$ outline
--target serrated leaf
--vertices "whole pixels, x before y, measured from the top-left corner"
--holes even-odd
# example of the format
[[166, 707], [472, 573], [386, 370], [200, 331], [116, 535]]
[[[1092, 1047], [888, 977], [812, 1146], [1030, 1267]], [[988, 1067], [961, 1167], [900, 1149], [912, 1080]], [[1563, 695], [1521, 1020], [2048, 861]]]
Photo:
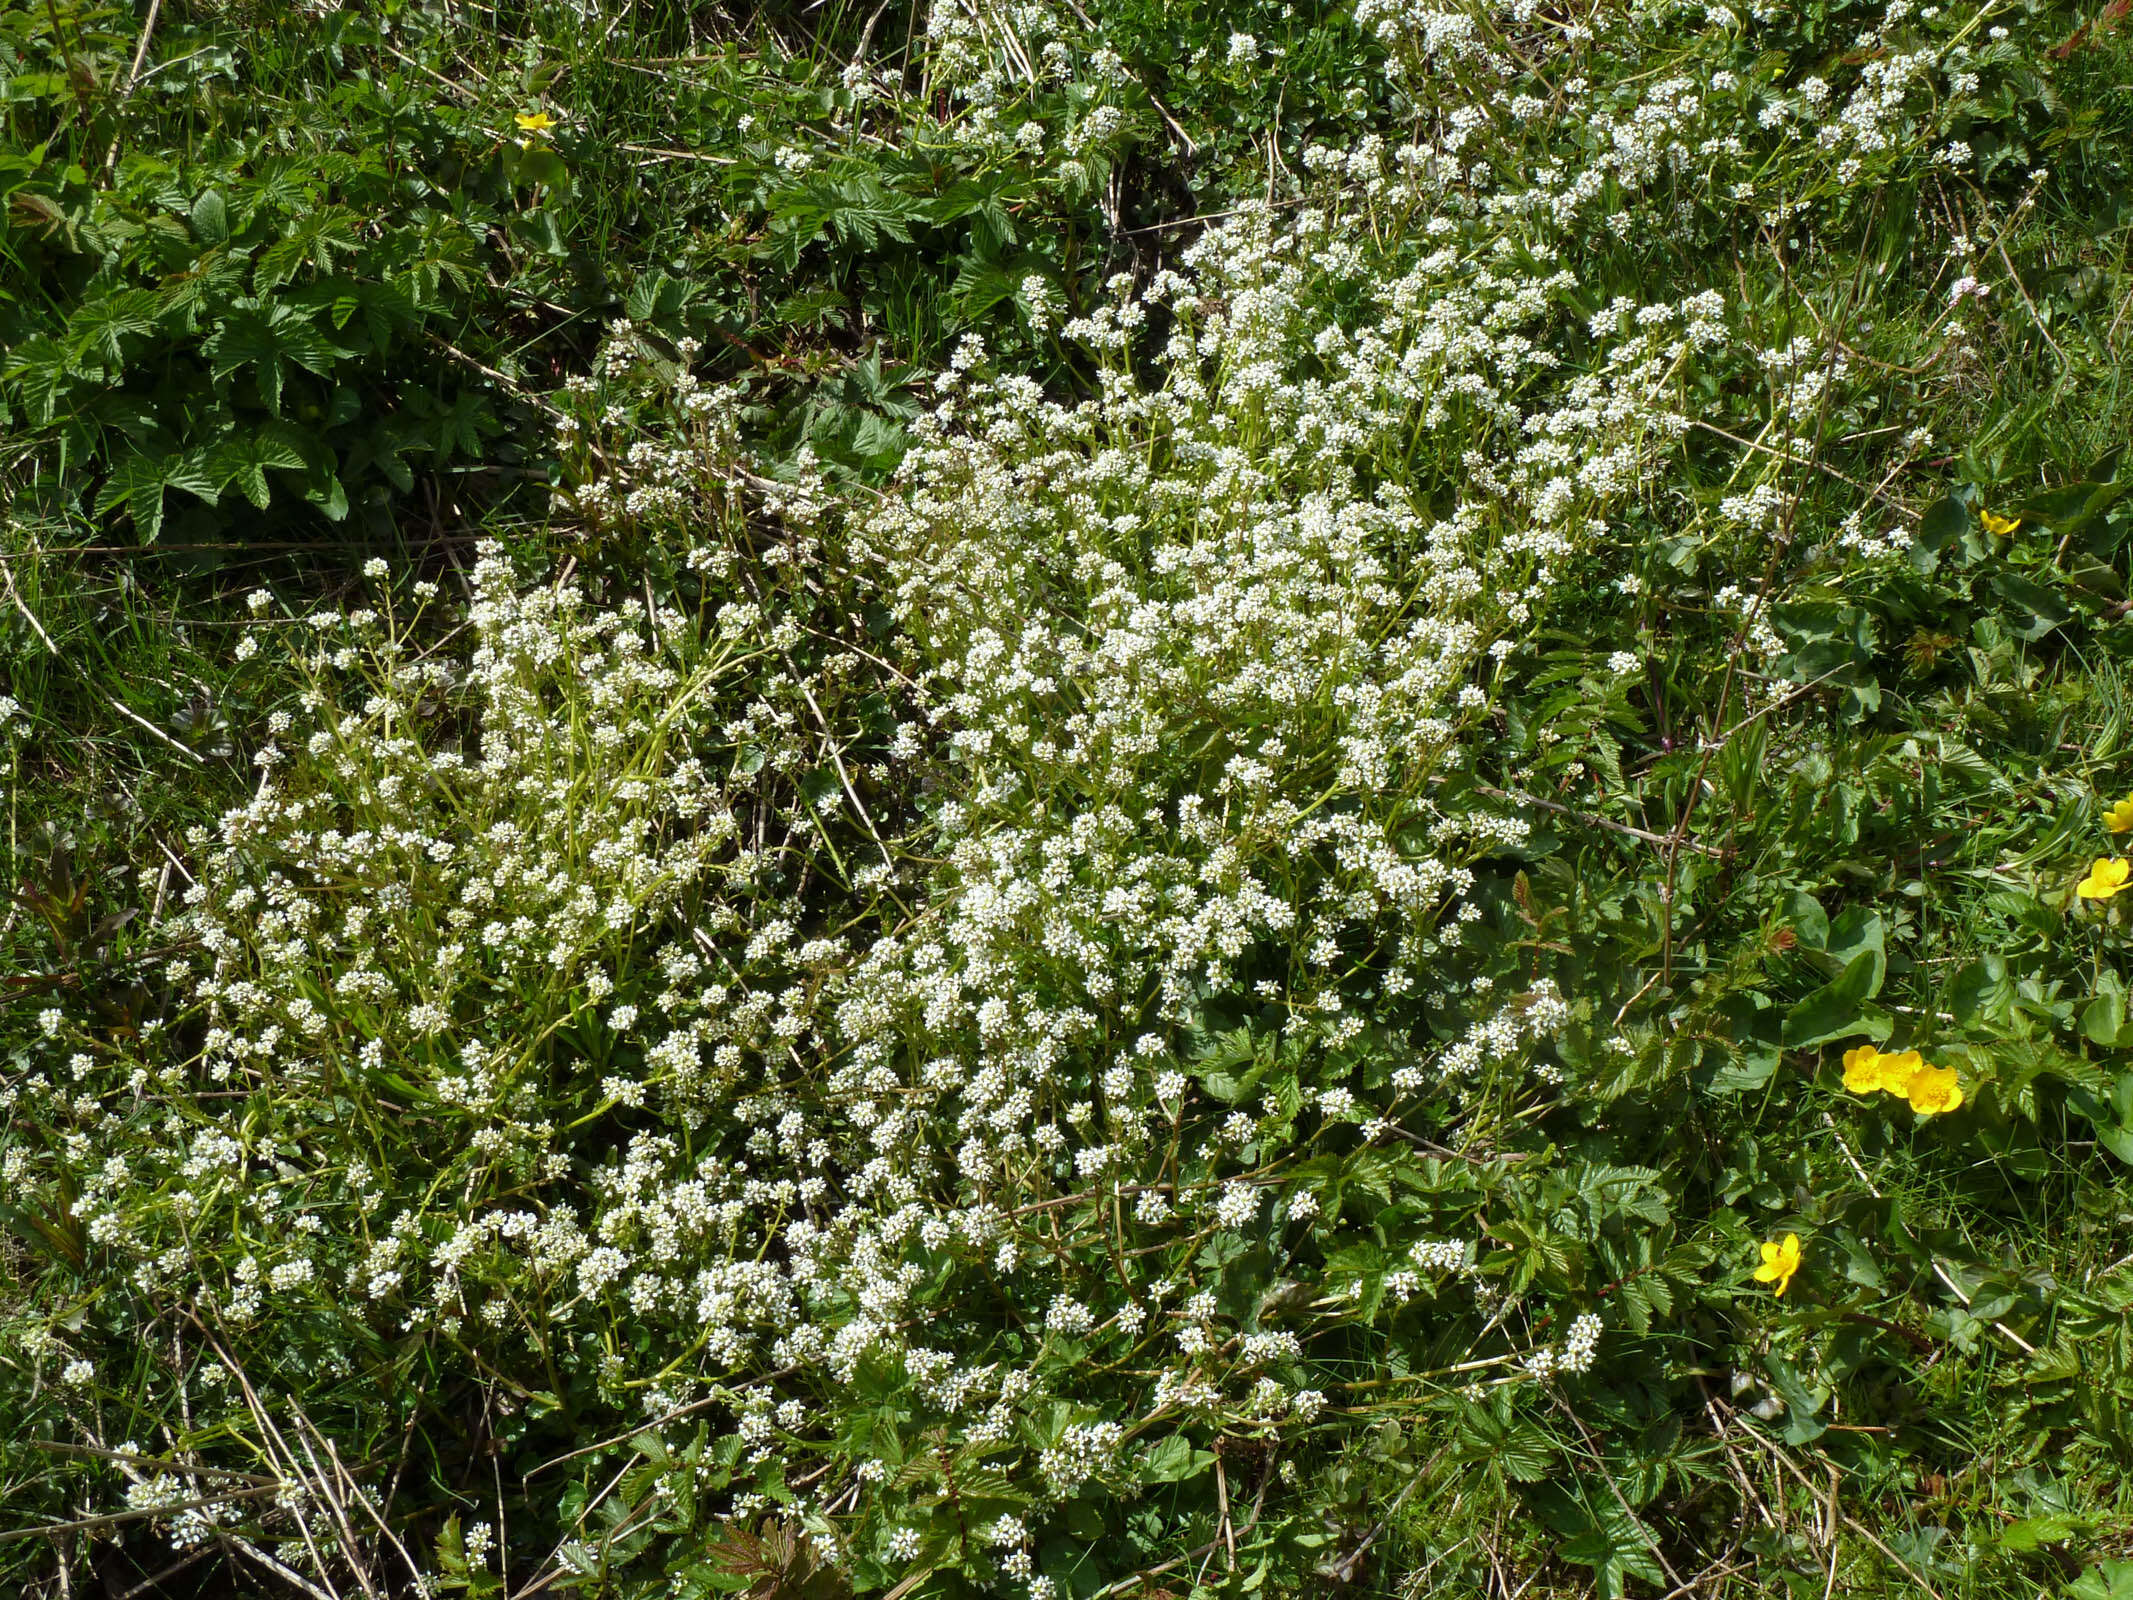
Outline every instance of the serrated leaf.
[[351, 217], [338, 207], [302, 219], [292, 225], [285, 235], [260, 253], [254, 266], [254, 292], [263, 296], [287, 281], [306, 263], [322, 274], [333, 270], [335, 254], [352, 254], [360, 248]]
[[126, 338], [144, 336], [153, 331], [160, 306], [159, 298], [153, 291], [137, 289], [113, 292], [81, 305], [67, 320], [67, 339], [76, 361], [92, 361], [109, 368], [124, 364], [124, 342]]
[[163, 494], [168, 478], [168, 457], [137, 454], [120, 459], [100, 486], [94, 504], [94, 514], [102, 517], [123, 506], [131, 517], [142, 544], [151, 543], [159, 536], [163, 513]]
[[257, 509], [266, 510], [272, 494], [266, 472], [271, 469], [298, 470], [307, 465], [306, 458], [283, 431], [271, 429], [237, 431], [218, 445], [211, 460], [220, 487], [235, 483]]
[[32, 420], [39, 423], [50, 422], [59, 409], [62, 395], [74, 386], [74, 374], [66, 347], [50, 336], [38, 335], [21, 341], [9, 354], [5, 370], [6, 377], [16, 384]]
[[228, 204], [217, 190], [209, 189], [201, 194], [194, 202], [190, 210], [189, 219], [194, 237], [206, 244], [219, 244], [227, 241], [229, 234]]
[[252, 370], [269, 411], [278, 414], [286, 370], [296, 366], [322, 377], [330, 374], [334, 360], [350, 355], [331, 343], [310, 322], [307, 316], [288, 304], [278, 302], [259, 309], [232, 310], [202, 347], [214, 363], [213, 372], [219, 380], [247, 367]]

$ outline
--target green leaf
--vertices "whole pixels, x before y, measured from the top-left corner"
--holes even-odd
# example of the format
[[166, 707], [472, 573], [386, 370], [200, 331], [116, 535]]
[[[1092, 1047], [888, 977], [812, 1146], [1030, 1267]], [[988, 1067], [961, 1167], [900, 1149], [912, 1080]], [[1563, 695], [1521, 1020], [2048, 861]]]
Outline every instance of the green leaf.
[[1892, 1031], [1892, 1019], [1886, 1012], [1867, 1003], [1878, 991], [1886, 960], [1878, 948], [1866, 948], [1850, 960], [1838, 978], [1803, 999], [1788, 1011], [1783, 1025], [1782, 1042], [1788, 1048], [1810, 1048], [1837, 1039], [1862, 1035], [1878, 1043], [1887, 1041]]
[[9, 353], [5, 370], [6, 377], [17, 385], [31, 420], [41, 424], [51, 421], [59, 409], [62, 396], [75, 386], [75, 372], [66, 347], [53, 337], [38, 335], [24, 340]]
[[1535, 1483], [1544, 1481], [1556, 1467], [1557, 1452], [1547, 1435], [1531, 1423], [1514, 1415], [1508, 1402], [1499, 1394], [1489, 1406], [1473, 1405], [1461, 1409], [1455, 1435], [1462, 1456], [1479, 1464], [1493, 1464], [1518, 1482]]
[[1831, 1396], [1831, 1391], [1822, 1385], [1810, 1388], [1792, 1362], [1774, 1354], [1764, 1356], [1763, 1364], [1772, 1381], [1773, 1388], [1785, 1404], [1785, 1436], [1788, 1443], [1802, 1445], [1811, 1442], [1827, 1430], [1828, 1422], [1819, 1415]]
[[1213, 1465], [1214, 1457], [1212, 1453], [1195, 1449], [1186, 1435], [1173, 1433], [1158, 1442], [1142, 1459], [1139, 1476], [1143, 1483], [1164, 1483], [1184, 1481], [1199, 1475]]
[[2133, 1561], [2106, 1560], [2083, 1573], [2069, 1585], [2066, 1592], [2070, 1600], [2133, 1600]]
[[1558, 1553], [1564, 1560], [1593, 1568], [1596, 1589], [1603, 1600], [1617, 1600], [1624, 1592], [1623, 1578], [1631, 1575], [1653, 1585], [1665, 1585], [1666, 1577], [1653, 1555], [1658, 1539], [1642, 1521], [1616, 1501], [1612, 1493], [1597, 1498], [1584, 1529], [1574, 1533], [1559, 1546]]
[[2113, 1047], [2118, 1044], [2126, 1023], [2126, 997], [2124, 988], [2116, 973], [2106, 969], [2097, 979], [2095, 996], [2081, 1014], [2080, 1027], [2084, 1035], [2099, 1046]]
[[297, 221], [282, 238], [261, 252], [254, 267], [254, 293], [264, 296], [287, 281], [306, 263], [322, 274], [333, 270], [335, 254], [352, 254], [360, 248], [352, 218], [341, 208], [332, 208]]
[[142, 543], [151, 543], [158, 537], [163, 517], [164, 490], [168, 487], [182, 488], [213, 506], [219, 498], [217, 485], [197, 453], [136, 453], [120, 459], [100, 487], [94, 505], [95, 515], [103, 516], [122, 506], [132, 518]]
[[1990, 588], [2028, 618], [2013, 630], [2022, 638], [2033, 641], [2040, 639], [2074, 616], [2073, 608], [2055, 591], [2013, 572], [1993, 573], [1989, 583]]
[[67, 338], [75, 359], [114, 368], [124, 365], [124, 339], [152, 333], [161, 302], [153, 291], [136, 289], [116, 291], [82, 305], [67, 319]]
[[1802, 891], [1793, 891], [1787, 898], [1787, 919], [1800, 945], [1809, 950], [1820, 952], [1827, 948], [1830, 926], [1826, 912], [1816, 899]]
[[122, 506], [129, 512], [142, 543], [153, 543], [160, 531], [163, 508], [163, 493], [167, 478], [164, 457], [137, 454], [125, 458], [116, 464], [99, 489], [94, 506], [95, 515], [101, 517]]
[[2012, 997], [2013, 989], [2003, 957], [1988, 954], [1965, 965], [1955, 977], [1949, 991], [1949, 1008], [1958, 1022], [1966, 1027], [2000, 1015]]
[[1868, 996], [1877, 995], [1886, 975], [1885, 932], [1883, 920], [1878, 912], [1861, 906], [1851, 906], [1841, 913], [1830, 926], [1825, 947], [1826, 954], [1843, 967], [1863, 953], [1874, 956], [1874, 970]]
[[210, 189], [201, 194], [192, 205], [189, 218], [194, 237], [206, 244], [222, 244], [229, 238], [228, 210], [226, 202], [218, 191]]
[[233, 310], [202, 347], [214, 363], [214, 374], [219, 380], [247, 367], [252, 369], [268, 409], [278, 415], [285, 372], [295, 366], [322, 377], [330, 374], [334, 360], [353, 354], [332, 344], [310, 322], [305, 314], [279, 301], [260, 309]]
[[258, 510], [268, 507], [271, 492], [266, 473], [269, 469], [300, 470], [308, 464], [304, 452], [297, 447], [286, 429], [269, 428], [254, 430], [238, 430], [218, 445], [211, 459], [219, 487], [235, 483]]
[[1963, 502], [1953, 496], [1945, 496], [1925, 512], [1907, 553], [1909, 561], [1916, 570], [1928, 574], [1937, 568], [1944, 553], [1968, 532], [1971, 524], [1971, 512]]
[[2078, 1523], [2065, 1515], [2045, 1515], [2021, 1519], [2000, 1530], [1998, 1542], [2002, 1548], [2020, 1552], [2033, 1551], [2045, 1545], [2064, 1542], [2081, 1531]]

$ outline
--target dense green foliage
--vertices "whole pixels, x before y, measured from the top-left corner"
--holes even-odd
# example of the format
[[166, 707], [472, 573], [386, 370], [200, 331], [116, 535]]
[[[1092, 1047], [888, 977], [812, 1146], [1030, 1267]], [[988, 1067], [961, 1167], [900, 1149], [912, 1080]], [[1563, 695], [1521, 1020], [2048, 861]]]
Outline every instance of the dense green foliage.
[[2133, 1583], [2133, 1073], [2124, 853], [2133, 826], [2127, 340], [2133, 333], [2133, 32], [2115, 6], [1349, 6], [838, 4], [742, 19], [687, 7], [35, 3], [0, 8], [0, 476], [12, 909], [0, 1037], [0, 1581], [25, 1591], [847, 1596], [1391, 1593], [2124, 1595]]

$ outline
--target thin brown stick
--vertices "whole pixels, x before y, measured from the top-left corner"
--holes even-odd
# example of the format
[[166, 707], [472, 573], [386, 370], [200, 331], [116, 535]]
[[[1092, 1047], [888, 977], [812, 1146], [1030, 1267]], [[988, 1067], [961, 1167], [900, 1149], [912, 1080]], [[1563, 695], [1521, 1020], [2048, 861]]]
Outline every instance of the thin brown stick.
[[[1671, 837], [1617, 822], [1518, 791], [1509, 791], [1476, 785], [1474, 792], [1485, 796], [1533, 806], [1568, 817], [1590, 826], [1631, 837], [1662, 847], [1675, 843]], [[1684, 838], [1679, 842], [1681, 847], [1710, 856], [1721, 856], [1724, 852], [1696, 841]]]
[[215, 1552], [211, 1546], [203, 1544], [159, 1570], [116, 1594], [115, 1600], [136, 1600], [163, 1585], [167, 1580], [188, 1569]]

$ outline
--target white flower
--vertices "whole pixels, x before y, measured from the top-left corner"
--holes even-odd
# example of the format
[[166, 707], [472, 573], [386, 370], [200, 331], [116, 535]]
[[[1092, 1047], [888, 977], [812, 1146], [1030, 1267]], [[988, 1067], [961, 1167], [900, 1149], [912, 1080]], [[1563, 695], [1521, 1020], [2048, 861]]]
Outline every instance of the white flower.
[[1257, 1216], [1260, 1206], [1259, 1192], [1253, 1185], [1241, 1182], [1232, 1182], [1224, 1185], [1216, 1207], [1216, 1221], [1221, 1227], [1234, 1230], [1243, 1228]]
[[1086, 1305], [1068, 1295], [1062, 1294], [1055, 1297], [1047, 1309], [1045, 1322], [1048, 1329], [1071, 1336], [1083, 1333], [1093, 1326], [1094, 1318]]

